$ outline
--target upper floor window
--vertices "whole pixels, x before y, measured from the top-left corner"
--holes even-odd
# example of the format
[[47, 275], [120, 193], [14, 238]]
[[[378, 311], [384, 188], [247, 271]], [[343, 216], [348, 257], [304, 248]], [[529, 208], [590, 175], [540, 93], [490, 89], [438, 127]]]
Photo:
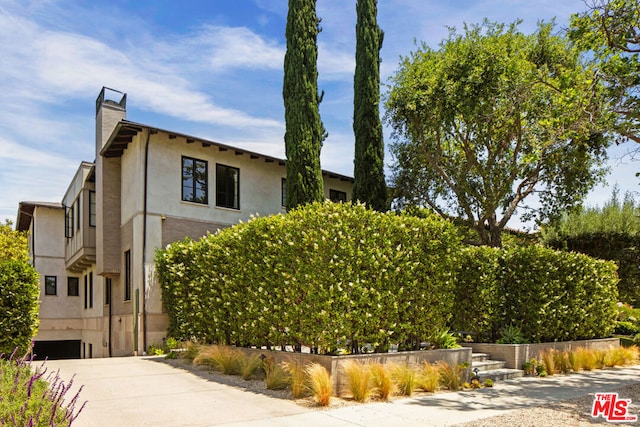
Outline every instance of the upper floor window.
[[96, 225], [96, 195], [95, 191], [89, 191], [89, 226], [91, 227], [95, 227]]
[[76, 229], [78, 229], [79, 231], [81, 220], [81, 215], [80, 198], [78, 198], [74, 204], [74, 208], [76, 211]]
[[205, 161], [183, 156], [182, 159], [182, 200], [185, 201], [204, 204], [208, 204], [208, 166], [206, 161]]
[[330, 189], [330, 195], [329, 197], [332, 202], [336, 202], [338, 203], [347, 201], [347, 197], [346, 192], [341, 191], [332, 189]]
[[239, 202], [239, 169], [219, 164], [216, 164], [216, 206], [236, 209], [240, 209]]
[[74, 236], [74, 210], [73, 206], [68, 206], [70, 207], [66, 207], [65, 214], [65, 237], [70, 238]]
[[287, 183], [286, 178], [282, 178], [281, 183], [281, 206], [284, 207], [286, 206], [287, 188]]
[[45, 295], [57, 295], [57, 277], [55, 276], [45, 276]]

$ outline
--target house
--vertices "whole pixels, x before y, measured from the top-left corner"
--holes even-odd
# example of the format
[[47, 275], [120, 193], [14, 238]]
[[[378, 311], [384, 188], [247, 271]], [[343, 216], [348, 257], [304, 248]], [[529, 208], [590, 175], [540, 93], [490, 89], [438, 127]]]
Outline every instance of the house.
[[[41, 275], [40, 327], [35, 339], [35, 351], [39, 357], [103, 357], [142, 354], [149, 345], [161, 343], [166, 334], [168, 319], [162, 305], [161, 291], [154, 274], [154, 258], [156, 249], [186, 237], [197, 239], [205, 234], [249, 219], [253, 214], [266, 215], [285, 212], [286, 174], [284, 160], [212, 141], [126, 120], [126, 94], [103, 87], [96, 101], [96, 163], [81, 163], [60, 204], [21, 202], [18, 213], [17, 229], [29, 231], [32, 262]], [[326, 198], [344, 201], [351, 199], [353, 179], [339, 174], [323, 171]]]

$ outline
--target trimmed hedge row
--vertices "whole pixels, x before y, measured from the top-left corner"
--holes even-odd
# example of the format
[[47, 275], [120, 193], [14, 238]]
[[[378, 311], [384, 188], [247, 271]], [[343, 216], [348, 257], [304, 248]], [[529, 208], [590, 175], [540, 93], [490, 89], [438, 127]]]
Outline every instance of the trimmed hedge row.
[[156, 260], [172, 335], [183, 337], [193, 336], [212, 342], [245, 345], [281, 345], [308, 346], [330, 352], [349, 343], [353, 352], [358, 352], [361, 344], [370, 343], [383, 350], [389, 343], [400, 343], [406, 348], [416, 348], [433, 334], [446, 327], [453, 308], [453, 293], [460, 243], [456, 230], [449, 222], [433, 216], [423, 219], [368, 210], [362, 205], [316, 203], [292, 211], [287, 214], [255, 219], [194, 242], [188, 240], [170, 245], [165, 251], [158, 252]]
[[265, 346], [293, 345], [298, 348], [304, 345], [327, 353], [349, 345], [357, 353], [368, 342], [382, 352], [391, 342], [405, 349], [415, 349], [445, 328], [476, 332], [480, 338], [494, 340], [503, 326], [510, 324], [519, 326], [529, 341], [563, 340], [609, 336], [613, 328], [614, 304], [617, 300], [615, 263], [591, 259], [584, 255], [558, 252], [537, 246], [501, 250], [484, 247], [463, 247], [459, 236], [450, 222], [433, 215], [424, 218], [371, 211], [360, 205], [328, 203], [306, 205], [287, 214], [254, 219], [196, 241], [187, 240], [170, 245], [156, 256], [157, 269], [170, 322], [169, 335], [226, 344]]
[[457, 330], [466, 330], [475, 332], [480, 340], [494, 342], [500, 335], [500, 330], [507, 325], [518, 326], [528, 342], [564, 341], [607, 337], [612, 333], [615, 326], [618, 277], [615, 263], [592, 258], [583, 254], [562, 252], [538, 246], [508, 248], [502, 251], [487, 247], [465, 248], [462, 253], [463, 266], [458, 277], [452, 327]]
[[619, 265], [618, 272], [620, 280], [618, 287], [620, 300], [636, 306], [640, 305], [640, 237], [630, 233], [602, 231], [598, 232], [584, 233], [572, 236], [561, 234], [545, 243], [550, 247], [559, 250], [579, 252], [597, 258], [614, 261]]

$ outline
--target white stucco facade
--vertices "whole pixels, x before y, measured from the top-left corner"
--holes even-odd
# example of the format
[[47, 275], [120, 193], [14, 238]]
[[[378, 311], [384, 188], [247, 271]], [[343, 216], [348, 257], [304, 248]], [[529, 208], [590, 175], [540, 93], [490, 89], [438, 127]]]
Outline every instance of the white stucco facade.
[[[38, 271], [53, 270], [62, 277], [74, 277], [78, 277], [79, 296], [58, 298], [63, 304], [42, 305], [41, 320], [63, 318], [67, 327], [63, 332], [58, 326], [49, 328], [49, 338], [72, 336], [81, 341], [81, 357], [101, 357], [143, 354], [149, 345], [161, 343], [166, 334], [168, 319], [163, 310], [161, 292], [154, 274], [155, 251], [169, 243], [187, 237], [198, 238], [207, 233], [248, 220], [255, 214], [262, 216], [286, 212], [283, 203], [283, 181], [286, 176], [285, 161], [207, 140], [133, 122], [126, 121], [126, 95], [120, 94], [110, 100], [103, 89], [96, 103], [96, 164], [83, 162], [71, 183], [53, 224], [49, 224], [43, 215], [42, 223], [48, 227], [43, 233], [51, 246], [46, 249], [56, 256], [50, 260], [39, 260]], [[351, 200], [353, 179], [326, 171], [323, 175], [326, 198], [336, 191], [347, 200]], [[198, 193], [207, 200], [197, 199], [182, 191], [184, 187], [195, 192], [196, 168]], [[74, 208], [73, 234], [69, 232], [69, 208]]]

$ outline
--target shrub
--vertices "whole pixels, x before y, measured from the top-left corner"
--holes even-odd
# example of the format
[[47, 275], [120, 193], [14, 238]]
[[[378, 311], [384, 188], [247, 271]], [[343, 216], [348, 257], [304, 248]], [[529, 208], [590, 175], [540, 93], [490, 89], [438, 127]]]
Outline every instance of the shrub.
[[290, 385], [293, 397], [297, 399], [302, 397], [307, 394], [308, 390], [307, 383], [307, 377], [306, 372], [303, 366], [300, 362], [296, 361], [283, 362], [283, 366], [289, 375], [290, 381]]
[[316, 401], [321, 406], [329, 406], [331, 398], [332, 384], [330, 375], [327, 370], [323, 366], [316, 363], [312, 363], [305, 368], [309, 379], [309, 386]]
[[157, 269], [172, 336], [194, 337], [211, 342], [260, 346], [289, 344], [298, 349], [307, 346], [326, 352], [336, 351], [336, 343], [350, 342], [353, 352], [360, 352], [367, 342], [375, 348], [385, 348], [389, 342], [400, 343], [406, 348], [415, 349], [437, 330], [446, 328], [454, 303], [453, 291], [460, 239], [450, 222], [433, 215], [423, 218], [372, 211], [361, 205], [327, 203], [310, 204], [281, 215], [258, 218], [220, 231], [195, 242], [188, 240], [172, 244], [156, 255]]
[[555, 354], [557, 350], [550, 349], [546, 349], [541, 352], [540, 356], [541, 362], [544, 368], [544, 371], [549, 375], [554, 375], [556, 372], [556, 364], [555, 366], [556, 359]]
[[430, 337], [430, 342], [433, 348], [438, 349], [449, 349], [458, 348], [462, 347], [457, 343], [456, 337], [450, 333], [447, 329], [443, 329], [435, 332], [435, 334]]
[[9, 354], [17, 347], [19, 354], [24, 354], [30, 349], [33, 338], [37, 332], [39, 303], [39, 276], [35, 269], [25, 260], [0, 259], [0, 332], [0, 353]]
[[370, 366], [365, 364], [353, 361], [348, 361], [343, 364], [343, 368], [346, 379], [348, 393], [356, 402], [363, 402], [373, 394], [374, 390]]
[[424, 362], [424, 364], [422, 365], [418, 375], [418, 386], [422, 389], [427, 392], [435, 392], [440, 384], [440, 370], [438, 365], [432, 364], [428, 362]]
[[448, 363], [440, 360], [437, 364], [439, 369], [440, 377], [440, 384], [445, 388], [452, 391], [456, 391], [460, 390], [462, 383], [465, 382], [467, 370], [466, 364], [461, 364], [453, 366]]
[[526, 339], [524, 337], [520, 328], [511, 324], [509, 324], [501, 329], [500, 334], [500, 338], [496, 342], [500, 344], [521, 344], [526, 343]]
[[241, 359], [240, 364], [240, 374], [244, 380], [249, 380], [255, 377], [258, 372], [262, 370], [263, 364], [261, 357], [257, 353], [250, 356]]
[[31, 360], [26, 357], [16, 358], [15, 351], [8, 360], [0, 359], [0, 423], [18, 426], [70, 426], [83, 410], [86, 401], [77, 409], [82, 386], [78, 391], [68, 402], [65, 401], [73, 384], [73, 379], [66, 383], [58, 376], [57, 372], [51, 373], [44, 379], [47, 370], [40, 367], [32, 371]]
[[406, 364], [397, 364], [392, 367], [392, 375], [395, 382], [398, 388], [399, 394], [407, 396], [412, 396], [414, 391], [418, 388], [418, 378], [416, 372], [412, 369]]
[[500, 262], [502, 266], [498, 292], [498, 316], [497, 320], [500, 325], [519, 324], [524, 337], [531, 342], [562, 341], [609, 336], [613, 329], [613, 321], [616, 315], [614, 305], [617, 300], [617, 280], [615, 264], [609, 261], [597, 260], [582, 254], [561, 252], [537, 246], [511, 248], [503, 251]]
[[370, 366], [372, 381], [374, 386], [375, 392], [379, 398], [386, 401], [396, 392], [396, 386], [391, 375], [388, 365], [384, 365], [380, 363], [375, 363]]
[[265, 380], [265, 385], [267, 389], [274, 390], [284, 390], [291, 384], [291, 377], [281, 364], [277, 364], [273, 358], [269, 357], [262, 362], [264, 362]]
[[499, 272], [500, 268], [499, 261], [501, 250], [495, 248], [483, 246], [477, 247], [473, 246], [463, 248], [460, 253], [460, 262], [458, 266], [457, 279], [455, 289], [455, 303], [451, 323], [451, 329], [456, 331], [473, 332], [477, 342], [493, 341], [497, 332], [496, 325]]
[[616, 321], [615, 326], [614, 333], [620, 335], [635, 335], [640, 333], [640, 326], [634, 322], [626, 321]]

